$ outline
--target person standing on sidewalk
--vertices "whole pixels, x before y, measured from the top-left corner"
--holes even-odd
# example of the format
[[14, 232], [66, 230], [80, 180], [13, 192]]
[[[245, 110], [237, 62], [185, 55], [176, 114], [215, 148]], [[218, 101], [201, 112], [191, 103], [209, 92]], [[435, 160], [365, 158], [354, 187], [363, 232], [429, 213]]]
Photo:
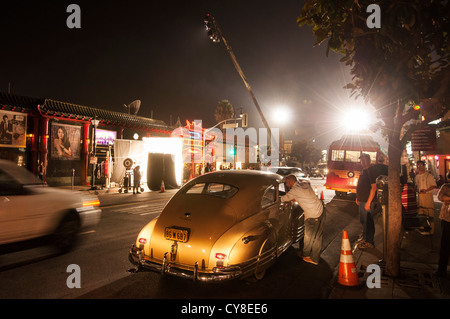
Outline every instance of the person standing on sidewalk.
[[135, 167], [133, 171], [134, 177], [133, 190], [133, 194], [140, 194], [140, 190], [141, 176], [140, 166], [139, 165]]
[[[443, 202], [439, 217], [441, 220], [441, 240], [438, 271], [438, 275], [442, 277], [446, 277], [447, 271], [448, 262], [450, 254], [450, 183], [445, 183], [447, 184], [442, 185], [439, 191], [437, 196], [439, 200]], [[450, 171], [446, 177], [450, 180]]]
[[364, 152], [360, 157], [360, 162], [363, 169], [359, 177], [356, 189], [356, 203], [358, 207], [361, 222], [363, 229], [362, 235], [357, 247], [362, 249], [373, 248], [374, 246], [375, 225], [373, 217], [375, 207], [375, 203], [374, 201], [376, 193], [376, 179], [381, 175], [387, 175], [388, 174], [386, 165], [382, 164], [381, 157], [379, 157], [377, 164], [372, 166], [370, 155]]
[[305, 224], [304, 242], [303, 249], [303, 260], [314, 265], [318, 265], [320, 257], [320, 253], [322, 248], [322, 240], [325, 217], [325, 209], [323, 203], [314, 192], [309, 182], [301, 181], [297, 181], [297, 178], [293, 175], [286, 176], [286, 186], [290, 188], [289, 192], [285, 195], [280, 197], [282, 202], [297, 201], [304, 212]]
[[419, 205], [418, 213], [425, 216], [429, 223], [430, 230], [428, 231], [425, 230], [420, 233], [426, 235], [433, 235], [435, 226], [434, 223], [434, 204], [433, 195], [432, 191], [437, 187], [434, 177], [430, 173], [425, 170], [425, 161], [417, 161], [417, 168], [418, 172], [415, 178], [415, 183], [418, 194], [418, 207]]

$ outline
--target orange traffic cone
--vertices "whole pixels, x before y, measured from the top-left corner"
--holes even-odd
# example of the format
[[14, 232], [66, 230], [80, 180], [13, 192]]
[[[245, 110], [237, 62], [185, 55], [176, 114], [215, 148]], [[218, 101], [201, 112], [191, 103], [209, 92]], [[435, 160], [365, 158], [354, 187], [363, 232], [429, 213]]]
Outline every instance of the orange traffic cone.
[[161, 193], [165, 191], [164, 180], [162, 180], [161, 187], [160, 193], [161, 191]]
[[358, 286], [359, 284], [358, 274], [356, 268], [355, 262], [352, 254], [351, 247], [347, 232], [343, 230], [343, 235], [341, 249], [340, 262], [338, 279], [338, 283], [344, 286]]
[[315, 190], [316, 191], [314, 191], [316, 196], [318, 196], [318, 190], [316, 185]]
[[324, 198], [323, 189], [321, 192], [320, 200], [324, 200]]

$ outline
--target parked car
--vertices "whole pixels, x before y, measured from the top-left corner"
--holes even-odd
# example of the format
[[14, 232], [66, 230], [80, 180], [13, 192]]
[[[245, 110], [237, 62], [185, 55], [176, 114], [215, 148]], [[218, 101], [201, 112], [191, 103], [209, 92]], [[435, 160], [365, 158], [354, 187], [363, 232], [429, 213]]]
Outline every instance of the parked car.
[[45, 185], [30, 172], [10, 161], [0, 160], [0, 254], [33, 247], [37, 245], [50, 243], [55, 245], [59, 252], [66, 252], [75, 246], [77, 234], [83, 227], [92, 226], [99, 222], [101, 211], [98, 198], [92, 195], [87, 196], [77, 192], [59, 189]]
[[285, 177], [292, 174], [296, 176], [298, 180], [305, 180], [309, 181], [309, 179], [307, 175], [301, 168], [295, 167], [269, 167], [267, 170], [274, 173], [278, 174], [284, 177]]
[[136, 266], [135, 271], [150, 270], [159, 272], [163, 275], [172, 275], [207, 282], [249, 277], [261, 279], [269, 266], [288, 248], [303, 237], [304, 225], [303, 212], [298, 204], [280, 203], [280, 196], [284, 194], [284, 186], [281, 175], [266, 172], [247, 170], [213, 172], [198, 177], [185, 184], [168, 202], [158, 218], [153, 219], [140, 232], [129, 253], [129, 261]]
[[320, 177], [322, 176], [319, 170], [319, 168], [315, 167], [311, 168], [310, 169], [310, 176], [313, 177]]

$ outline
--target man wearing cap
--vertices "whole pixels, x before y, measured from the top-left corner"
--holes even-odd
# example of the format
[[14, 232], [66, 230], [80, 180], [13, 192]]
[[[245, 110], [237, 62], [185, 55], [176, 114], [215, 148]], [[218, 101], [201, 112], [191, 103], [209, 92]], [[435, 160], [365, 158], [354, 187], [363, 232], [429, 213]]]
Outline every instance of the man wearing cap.
[[303, 261], [316, 265], [319, 263], [321, 248], [322, 250], [322, 239], [325, 216], [325, 210], [323, 204], [313, 190], [309, 182], [303, 181], [297, 181], [297, 178], [293, 175], [288, 175], [285, 180], [286, 186], [290, 189], [288, 193], [280, 198], [282, 202], [297, 201], [300, 206], [304, 211], [305, 225], [303, 252]]
[[372, 166], [371, 163], [370, 155], [364, 152], [360, 157], [360, 162], [363, 169], [359, 177], [356, 190], [356, 203], [358, 206], [360, 219], [363, 229], [362, 235], [358, 245], [358, 247], [362, 249], [374, 247], [374, 242], [375, 226], [373, 216], [375, 205], [374, 201], [376, 193], [376, 179], [381, 175], [388, 175], [387, 166], [383, 164], [381, 160], [377, 164]]

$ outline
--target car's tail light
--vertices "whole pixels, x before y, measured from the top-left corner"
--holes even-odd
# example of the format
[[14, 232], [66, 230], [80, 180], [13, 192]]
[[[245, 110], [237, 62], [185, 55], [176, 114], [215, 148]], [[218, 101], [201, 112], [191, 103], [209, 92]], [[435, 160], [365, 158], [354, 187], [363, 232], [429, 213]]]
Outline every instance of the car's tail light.
[[88, 200], [83, 202], [83, 207], [94, 206], [98, 206], [100, 205], [100, 201], [97, 199], [93, 200]]
[[216, 259], [223, 260], [226, 258], [226, 255], [222, 253], [216, 253], [215, 256]]
[[221, 268], [225, 267], [224, 266], [224, 261], [226, 257], [226, 255], [222, 253], [217, 253], [215, 254], [216, 262], [216, 267]]
[[145, 245], [147, 241], [145, 238], [139, 238], [138, 241], [140, 244], [144, 244]]

